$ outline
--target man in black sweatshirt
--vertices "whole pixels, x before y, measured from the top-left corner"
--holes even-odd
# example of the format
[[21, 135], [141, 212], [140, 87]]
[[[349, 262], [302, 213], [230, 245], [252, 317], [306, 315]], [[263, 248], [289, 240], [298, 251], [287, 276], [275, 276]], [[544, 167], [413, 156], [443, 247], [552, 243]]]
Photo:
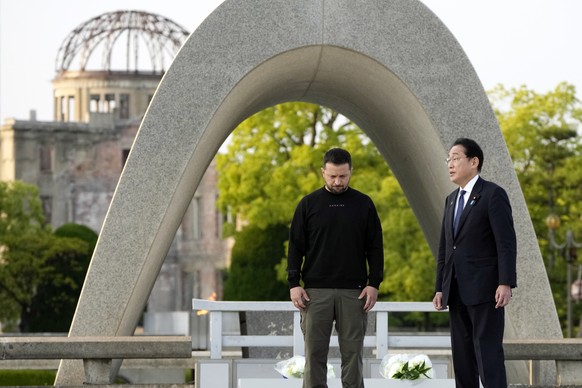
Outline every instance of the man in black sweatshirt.
[[304, 334], [306, 363], [304, 375], [303, 388], [327, 387], [326, 369], [330, 338], [334, 321], [340, 346], [342, 387], [363, 388], [363, 343], [367, 322], [367, 314], [377, 302], [379, 284], [383, 279], [383, 244], [381, 224], [373, 201], [366, 195], [348, 186], [352, 170], [351, 155], [345, 150], [335, 147], [324, 154], [322, 173], [326, 185], [304, 197], [298, 205], [293, 218], [290, 231], [287, 272], [291, 300], [301, 312], [301, 328]]

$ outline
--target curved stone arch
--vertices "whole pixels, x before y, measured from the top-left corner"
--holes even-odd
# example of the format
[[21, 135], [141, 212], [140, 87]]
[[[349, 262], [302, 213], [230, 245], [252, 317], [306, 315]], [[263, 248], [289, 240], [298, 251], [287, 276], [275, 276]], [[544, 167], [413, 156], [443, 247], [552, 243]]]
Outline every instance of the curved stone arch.
[[[522, 193], [497, 122], [478, 78], [459, 44], [437, 17], [418, 1], [408, 0], [354, 2], [350, 0], [227, 0], [189, 37], [161, 82], [143, 121], [109, 209], [89, 270], [69, 335], [129, 335], [133, 332], [182, 217], [205, 170], [223, 142], [239, 123], [252, 114], [277, 103], [293, 100], [311, 102], [332, 107], [356, 122], [371, 138], [396, 175], [417, 217], [432, 250], [436, 252], [445, 195], [452, 190], [443, 161], [450, 143], [459, 136], [473, 137], [482, 145], [486, 156], [484, 176], [491, 176], [508, 190], [513, 206], [519, 247], [518, 268], [520, 281], [518, 294], [508, 311], [507, 335], [511, 337], [562, 337], [544, 267]], [[82, 382], [79, 363], [67, 362], [61, 365], [57, 379], [58, 384]], [[523, 376], [523, 369], [515, 368], [514, 376]]]

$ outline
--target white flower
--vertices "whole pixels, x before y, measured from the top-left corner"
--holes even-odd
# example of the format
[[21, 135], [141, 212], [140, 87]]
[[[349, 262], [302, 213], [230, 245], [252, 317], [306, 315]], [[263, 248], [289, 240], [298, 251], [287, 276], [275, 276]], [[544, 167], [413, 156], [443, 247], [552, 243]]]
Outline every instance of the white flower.
[[288, 378], [301, 378], [303, 375], [305, 364], [305, 359], [302, 357], [295, 357], [286, 361], [282, 367], [283, 375]]
[[[305, 358], [302, 356], [293, 356], [292, 358], [278, 362], [274, 367], [276, 371], [286, 378], [303, 378], [304, 371], [305, 367]], [[334, 367], [328, 363], [327, 366], [327, 378], [336, 378]]]
[[432, 364], [428, 356], [427, 356], [423, 354], [418, 354], [411, 358], [409, 362], [409, 367], [414, 367], [419, 368], [424, 362], [424, 365], [425, 369], [426, 367], [430, 368], [426, 373], [426, 375], [422, 374], [420, 375], [419, 379], [433, 378], [434, 376], [434, 372], [432, 366]]
[[433, 378], [434, 374], [433, 373], [432, 364], [429, 358], [425, 355], [420, 354], [418, 355], [399, 354], [389, 357], [385, 356], [380, 365], [380, 374], [387, 379], [420, 379]]
[[387, 378], [392, 378], [390, 377], [397, 373], [397, 372], [401, 371], [404, 364], [403, 362], [395, 362], [388, 366], [388, 371], [387, 376], [391, 376]]

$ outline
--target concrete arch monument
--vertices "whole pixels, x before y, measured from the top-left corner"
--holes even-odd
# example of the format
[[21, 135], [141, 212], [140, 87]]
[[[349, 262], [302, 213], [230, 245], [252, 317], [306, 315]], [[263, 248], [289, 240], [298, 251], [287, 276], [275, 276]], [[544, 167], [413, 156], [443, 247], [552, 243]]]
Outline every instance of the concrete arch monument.
[[[84, 286], [69, 335], [132, 335], [180, 221], [205, 170], [225, 139], [243, 119], [269, 106], [286, 101], [305, 101], [333, 107], [358, 124], [369, 135], [396, 175], [417, 217], [432, 250], [436, 253], [444, 198], [452, 189], [443, 160], [452, 141], [459, 136], [473, 137], [483, 146], [486, 158], [483, 176], [490, 176], [507, 189], [513, 205], [518, 239], [518, 288], [513, 302], [507, 309], [507, 336], [521, 338], [562, 337], [544, 266], [522, 193], [496, 119], [476, 73], [459, 44], [438, 18], [419, 1], [409, 0], [225, 0], [187, 40], [160, 84], [143, 121], [106, 217]], [[65, 362], [60, 367], [57, 384], [82, 383], [82, 367], [77, 363]], [[518, 366], [509, 371], [510, 379], [522, 379], [524, 369]]]

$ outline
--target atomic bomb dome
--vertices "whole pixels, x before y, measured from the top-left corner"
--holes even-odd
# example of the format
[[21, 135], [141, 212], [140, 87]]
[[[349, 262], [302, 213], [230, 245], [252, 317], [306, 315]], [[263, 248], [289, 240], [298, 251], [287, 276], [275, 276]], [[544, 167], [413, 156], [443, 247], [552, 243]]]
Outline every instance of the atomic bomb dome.
[[54, 99], [54, 121], [77, 122], [89, 122], [92, 114], [113, 114], [114, 119], [132, 119], [143, 115], [164, 72], [189, 34], [185, 29], [176, 23], [162, 16], [141, 11], [130, 10], [106, 13], [86, 21], [69, 33], [58, 50], [56, 61], [56, 76], [53, 81]]
[[[143, 66], [147, 64], [142, 56], [146, 55], [152, 72], [163, 72], [189, 34], [185, 29], [174, 22], [162, 16], [141, 11], [117, 11], [103, 14], [86, 21], [70, 32], [59, 49], [56, 61], [56, 71], [60, 73], [74, 69], [74, 61], [78, 59], [78, 70], [87, 71], [92, 58], [101, 54], [101, 66], [97, 70], [112, 71], [115, 65], [121, 65], [125, 62], [124, 68], [118, 70], [133, 71], [146, 70]], [[113, 62], [116, 58], [120, 62]]]
[[[53, 85], [54, 121], [38, 121], [32, 111], [29, 120], [8, 119], [0, 129], [0, 181], [20, 180], [37, 186], [46, 222], [56, 229], [67, 223], [81, 224], [99, 233], [107, 213], [110, 202], [128, 157], [143, 117], [159, 83], [188, 34], [186, 30], [167, 18], [142, 11], [119, 11], [102, 14], [81, 24], [67, 35], [58, 50]], [[207, 298], [216, 293], [220, 300], [222, 293], [222, 269], [227, 266], [232, 241], [222, 238], [222, 224], [225, 217], [217, 209], [217, 172], [214, 162], [207, 169], [171, 246], [149, 298], [144, 319], [144, 330], [151, 334], [170, 327], [190, 328], [191, 298]], [[192, 346], [207, 346], [204, 337]]]

